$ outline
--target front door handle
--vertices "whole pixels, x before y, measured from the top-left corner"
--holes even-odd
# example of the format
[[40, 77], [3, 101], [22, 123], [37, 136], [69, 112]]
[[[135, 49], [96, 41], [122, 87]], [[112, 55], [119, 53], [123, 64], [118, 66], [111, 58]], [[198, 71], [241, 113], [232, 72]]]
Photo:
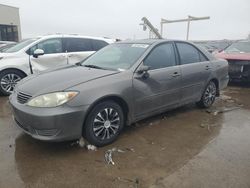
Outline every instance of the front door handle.
[[176, 72], [175, 71], [172, 75], [172, 77], [176, 77], [180, 76], [180, 73]]

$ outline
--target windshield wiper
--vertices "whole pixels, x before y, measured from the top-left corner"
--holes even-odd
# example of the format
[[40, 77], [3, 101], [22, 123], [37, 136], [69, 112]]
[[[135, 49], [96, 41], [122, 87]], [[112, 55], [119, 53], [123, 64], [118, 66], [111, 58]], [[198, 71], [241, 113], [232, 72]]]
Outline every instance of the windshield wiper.
[[82, 64], [81, 66], [82, 66], [90, 68], [100, 69], [104, 69], [104, 68], [99, 66], [93, 65], [86, 65]]

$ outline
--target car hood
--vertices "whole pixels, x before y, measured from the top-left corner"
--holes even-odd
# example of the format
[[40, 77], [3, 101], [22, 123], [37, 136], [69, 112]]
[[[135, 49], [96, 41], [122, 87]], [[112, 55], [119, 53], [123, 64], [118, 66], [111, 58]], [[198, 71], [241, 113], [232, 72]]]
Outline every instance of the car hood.
[[59, 91], [63, 91], [79, 84], [80, 84], [97, 79], [107, 76], [119, 73], [118, 71], [105, 70], [99, 69], [89, 68], [73, 65], [75, 66], [69, 66], [61, 68], [54, 70], [43, 72], [39, 74], [35, 75], [32, 75], [28, 77], [22, 81], [17, 85], [16, 91], [19, 91], [35, 96], [47, 93], [55, 92]]
[[228, 53], [222, 52], [214, 55], [218, 58], [220, 58], [228, 60], [248, 60], [246, 61], [250, 60], [250, 53]]
[[[16, 53], [10, 53], [0, 52], [0, 59], [3, 58], [5, 59], [6, 57], [6, 59], [9, 58], [7, 59], [12, 58], [19, 57], [19, 53], [14, 52]], [[1, 61], [0, 60], [0, 62], [1, 62]]]

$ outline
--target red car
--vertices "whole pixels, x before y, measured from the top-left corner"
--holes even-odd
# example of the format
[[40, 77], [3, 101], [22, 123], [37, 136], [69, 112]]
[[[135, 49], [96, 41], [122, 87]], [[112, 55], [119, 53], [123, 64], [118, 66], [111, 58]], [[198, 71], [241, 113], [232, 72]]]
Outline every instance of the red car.
[[229, 75], [231, 80], [235, 80], [250, 81], [250, 41], [239, 41], [232, 44], [220, 53], [214, 55], [218, 58], [226, 59], [228, 61], [229, 65]]

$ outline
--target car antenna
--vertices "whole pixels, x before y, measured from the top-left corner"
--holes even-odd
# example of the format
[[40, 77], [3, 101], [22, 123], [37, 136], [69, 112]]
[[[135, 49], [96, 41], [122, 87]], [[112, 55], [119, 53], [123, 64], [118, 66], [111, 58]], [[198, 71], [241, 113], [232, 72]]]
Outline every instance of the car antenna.
[[30, 49], [32, 48], [29, 48], [29, 65], [31, 74], [33, 74], [33, 71], [31, 61], [31, 50]]

